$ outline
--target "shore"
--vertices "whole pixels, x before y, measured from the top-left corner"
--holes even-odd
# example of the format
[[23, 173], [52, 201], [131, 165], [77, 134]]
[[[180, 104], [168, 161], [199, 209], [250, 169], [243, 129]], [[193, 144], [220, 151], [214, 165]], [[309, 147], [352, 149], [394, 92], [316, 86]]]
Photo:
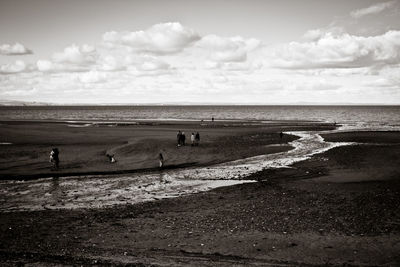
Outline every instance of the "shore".
[[[219, 188], [209, 191], [180, 197], [130, 205], [124, 205], [99, 209], [53, 210], [22, 212], [0, 213], [0, 257], [2, 265], [35, 264], [47, 266], [58, 264], [142, 265], [173, 266], [201, 265], [206, 266], [256, 265], [291, 266], [295, 265], [396, 266], [400, 264], [400, 149], [400, 132], [353, 132], [324, 135], [326, 141], [362, 142], [362, 144], [334, 148], [322, 154], [314, 155], [311, 159], [294, 164], [292, 168], [268, 169], [246, 177], [260, 182]], [[233, 127], [222, 133], [225, 127], [214, 129], [216, 139], [232, 132]], [[234, 140], [238, 140], [238, 131], [246, 137], [260, 129], [248, 129], [236, 131]], [[290, 127], [276, 126], [270, 133], [275, 134]], [[176, 125], [169, 131], [174, 135]]]
[[[165, 159], [165, 168], [172, 168], [194, 166], [204, 166], [264, 154], [276, 153], [292, 149], [287, 143], [298, 138], [291, 135], [278, 136], [280, 131], [334, 129], [332, 124], [309, 122], [272, 122], [268, 124], [243, 122], [239, 121], [202, 122], [166, 121], [153, 121], [136, 123], [88, 122], [11, 121], [10, 121], [1, 121], [0, 142], [2, 143], [0, 153], [0, 179], [30, 179], [48, 177], [128, 173], [158, 169], [158, 156], [161, 152]], [[49, 153], [54, 146], [60, 150], [60, 169], [52, 172], [49, 160]], [[176, 135], [178, 130], [185, 132], [187, 146], [177, 147]], [[190, 146], [190, 136], [192, 132], [200, 132], [200, 145], [195, 147]], [[106, 154], [115, 155], [117, 162], [112, 164], [108, 161]]]

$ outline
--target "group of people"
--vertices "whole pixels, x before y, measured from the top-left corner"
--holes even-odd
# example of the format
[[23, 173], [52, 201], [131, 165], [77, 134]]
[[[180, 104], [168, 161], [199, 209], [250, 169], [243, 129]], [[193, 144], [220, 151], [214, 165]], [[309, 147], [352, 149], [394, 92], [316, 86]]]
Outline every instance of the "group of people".
[[[186, 136], [184, 132], [182, 132], [179, 130], [177, 134], [177, 147], [184, 146], [186, 145]], [[198, 131], [195, 135], [192, 131], [190, 139], [191, 143], [191, 146], [198, 146], [200, 141], [200, 135]]]
[[[59, 169], [59, 161], [60, 163], [59, 156], [59, 152], [58, 148], [52, 148], [52, 149], [50, 153], [50, 161], [52, 164], [52, 168], [55, 170]], [[177, 145], [178, 147], [187, 145], [186, 144], [186, 137], [184, 132], [178, 131], [177, 138]], [[198, 131], [195, 135], [195, 133], [191, 133], [190, 142], [191, 140], [191, 146], [198, 146], [200, 141], [200, 135]], [[115, 156], [107, 153], [106, 156], [107, 157], [109, 162], [111, 163], [115, 163], [116, 161]], [[164, 157], [161, 152], [160, 154], [159, 152], [159, 167], [162, 168], [164, 164]]]
[[[49, 155], [49, 162], [52, 163], [52, 169], [54, 170], [58, 170], [59, 168], [59, 163], [60, 161], [59, 156], [59, 152], [58, 148], [52, 148]], [[111, 163], [115, 163], [116, 161], [115, 156], [107, 153], [106, 156], [107, 157], [109, 162]]]

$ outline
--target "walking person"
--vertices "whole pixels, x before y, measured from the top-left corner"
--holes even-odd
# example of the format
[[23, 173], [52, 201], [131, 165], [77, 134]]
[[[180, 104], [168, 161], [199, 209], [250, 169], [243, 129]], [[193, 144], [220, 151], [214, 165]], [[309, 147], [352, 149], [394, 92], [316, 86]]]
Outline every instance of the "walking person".
[[159, 153], [159, 167], [162, 168], [164, 164], [164, 158], [162, 154], [163, 153]]
[[198, 146], [200, 141], [200, 135], [198, 131], [195, 136], [195, 145]]
[[177, 147], [181, 146], [182, 136], [182, 134], [180, 130], [179, 130], [177, 134]]
[[193, 132], [191, 135], [191, 146], [194, 146], [195, 144], [195, 135]]
[[54, 164], [53, 165], [52, 167], [55, 171], [56, 170], [59, 168], [59, 152], [58, 148], [53, 148], [50, 153], [50, 162]]
[[183, 131], [181, 136], [182, 144], [184, 147], [185, 145], [185, 143], [186, 137], [184, 132]]

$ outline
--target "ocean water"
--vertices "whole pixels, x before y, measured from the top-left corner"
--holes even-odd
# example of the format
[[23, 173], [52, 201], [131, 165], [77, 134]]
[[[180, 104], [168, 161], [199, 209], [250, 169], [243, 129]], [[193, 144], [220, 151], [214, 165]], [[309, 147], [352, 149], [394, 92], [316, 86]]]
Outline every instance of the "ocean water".
[[354, 128], [369, 128], [373, 129], [386, 128], [400, 128], [400, 106], [28, 106], [18, 107], [0, 106], [0, 120], [31, 120], [92, 121], [126, 121], [131, 122], [143, 120], [210, 120], [211, 116], [218, 120], [254, 120], [259, 121], [282, 120], [307, 120], [312, 121], [335, 122]]

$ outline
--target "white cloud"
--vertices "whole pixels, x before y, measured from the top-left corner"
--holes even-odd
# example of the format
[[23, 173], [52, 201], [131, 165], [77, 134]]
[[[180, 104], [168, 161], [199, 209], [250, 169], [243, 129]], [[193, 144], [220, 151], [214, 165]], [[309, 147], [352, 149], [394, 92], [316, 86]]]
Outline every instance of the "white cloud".
[[400, 64], [393, 66], [388, 66], [379, 71], [379, 74], [377, 80], [381, 82], [381, 85], [384, 84], [387, 86], [395, 87], [400, 93]]
[[377, 3], [379, 4], [372, 5], [366, 8], [364, 8], [352, 11], [350, 14], [353, 18], [360, 18], [367, 15], [380, 13], [381, 12], [391, 7], [395, 4], [395, 1], [388, 1], [390, 2]]
[[125, 64], [112, 55], [107, 54], [105, 55], [100, 56], [98, 64], [99, 64], [99, 69], [106, 71], [115, 71], [122, 70], [126, 69], [126, 68]]
[[170, 68], [169, 64], [166, 63], [162, 61], [153, 59], [149, 59], [151, 60], [144, 61], [141, 65], [139, 65], [138, 69], [145, 71], [146, 71], [165, 70]]
[[126, 32], [108, 32], [103, 35], [103, 41], [112, 45], [123, 45], [131, 47], [134, 50], [139, 52], [156, 53], [162, 54], [175, 53], [181, 51], [195, 41], [201, 38], [194, 30], [183, 26], [179, 23], [175, 22], [173, 23], [165, 23], [157, 24], [144, 31]]
[[45, 60], [38, 60], [36, 64], [39, 71], [47, 72], [48, 71], [52, 71], [54, 68], [53, 63], [51, 61]]
[[107, 75], [103, 72], [92, 70], [92, 71], [80, 73], [75, 74], [75, 78], [80, 82], [85, 84], [98, 83], [105, 82], [107, 78]]
[[5, 92], [2, 94], [8, 97], [19, 97], [24, 96], [22, 97], [31, 96], [37, 94], [39, 91], [35, 88], [30, 88], [32, 89], [27, 89], [25, 90], [21, 89], [9, 91], [7, 92]]
[[91, 67], [91, 66], [88, 65], [70, 64], [55, 62], [47, 60], [38, 60], [36, 63], [36, 67], [38, 71], [45, 72], [80, 72], [89, 71]]
[[13, 63], [9, 64], [0, 65], [0, 73], [3, 74], [8, 74], [17, 73], [25, 71], [27, 67], [24, 61], [20, 60], [18, 60]]
[[36, 65], [38, 70], [44, 72], [75, 72], [88, 71], [95, 65], [97, 61], [99, 56], [94, 46], [86, 45], [78, 46], [74, 44], [67, 47], [61, 52], [57, 52], [52, 55], [52, 60], [37, 60]]
[[96, 61], [96, 56], [97, 56], [95, 48], [93, 46], [87, 45], [78, 46], [74, 44], [70, 46], [65, 48], [63, 52], [60, 52], [54, 53], [52, 57], [55, 62], [73, 64], [79, 64], [81, 65], [88, 64], [92, 63]]
[[293, 42], [273, 48], [269, 48], [265, 51], [270, 60], [268, 65], [284, 68], [342, 68], [372, 66], [378, 64], [394, 64], [400, 62], [400, 31], [389, 31], [384, 34], [376, 36], [366, 37], [350, 35], [346, 33], [338, 35], [329, 32], [325, 34], [316, 41], [308, 42]]
[[[64, 102], [105, 103], [203, 101], [213, 102], [223, 99], [227, 102], [267, 102], [271, 103], [304, 101], [308, 102], [319, 101], [341, 102], [348, 96], [356, 100], [371, 102], [375, 97], [392, 102], [400, 97], [400, 31], [389, 31], [381, 35], [365, 37], [346, 34], [342, 28], [331, 28], [311, 30], [304, 35], [303, 42], [295, 42], [271, 46], [264, 45], [259, 40], [240, 37], [223, 37], [211, 34], [202, 37], [178, 23], [157, 24], [146, 31], [130, 33], [116, 33], [118, 38], [101, 42], [95, 46], [83, 45], [71, 45], [47, 59], [38, 60], [34, 68], [22, 61], [0, 66], [0, 73], [9, 75], [0, 75], [0, 97], [15, 95], [21, 99], [30, 98], [39, 101], [60, 101]], [[379, 96], [380, 90], [386, 90], [386, 98]], [[125, 35], [133, 38], [124, 39]]]
[[23, 45], [19, 43], [15, 43], [14, 45], [6, 44], [4, 44], [0, 45], [0, 55], [21, 55], [32, 54], [32, 51], [28, 49]]
[[307, 31], [303, 36], [303, 38], [309, 41], [315, 41], [321, 38], [324, 34], [324, 32], [320, 29], [314, 29]]
[[206, 49], [210, 55], [210, 59], [216, 62], [242, 62], [246, 61], [247, 57], [247, 53], [254, 50], [259, 46], [261, 42], [255, 39], [245, 39], [239, 36], [236, 37], [226, 38], [215, 35], [206, 35], [195, 45], [201, 48]]
[[337, 36], [344, 34], [346, 33], [342, 27], [334, 26], [335, 27], [329, 26], [329, 27], [322, 29], [316, 29], [308, 30], [303, 36], [303, 38], [307, 41], [316, 41], [320, 39], [325, 35], [327, 34], [331, 34]]

